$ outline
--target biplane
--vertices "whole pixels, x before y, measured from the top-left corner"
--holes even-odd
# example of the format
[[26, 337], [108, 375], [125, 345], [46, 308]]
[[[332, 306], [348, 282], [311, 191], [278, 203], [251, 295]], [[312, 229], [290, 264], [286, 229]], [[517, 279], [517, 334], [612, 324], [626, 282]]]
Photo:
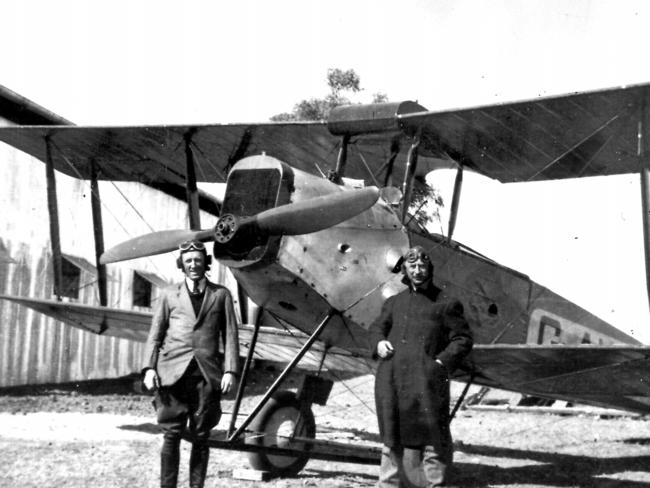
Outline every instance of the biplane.
[[[650, 348], [522, 274], [506, 267], [453, 239], [464, 171], [476, 172], [505, 183], [639, 173], [643, 198], [646, 261], [650, 263], [650, 162], [646, 154], [650, 84], [455, 110], [431, 111], [412, 101], [335, 107], [327, 121], [130, 127], [82, 127], [68, 124], [0, 127], [0, 139], [46, 163], [50, 191], [54, 190], [54, 170], [91, 181], [93, 189], [99, 180], [138, 181], [188, 201], [189, 228], [145, 234], [105, 251], [98, 192], [92, 198], [101, 306], [2, 296], [75, 326], [101, 334], [144, 340], [149, 326], [150, 314], [106, 308], [105, 266], [120, 261], [174, 251], [179, 243], [190, 238], [212, 243], [214, 257], [230, 269], [240, 286], [257, 305], [303, 333], [303, 342], [254, 409], [237, 425], [238, 409], [253, 358], [274, 356], [274, 345], [290, 345], [283, 333], [256, 323], [241, 330], [246, 359], [229, 430], [213, 446], [250, 450], [253, 467], [281, 474], [296, 473], [310, 457], [374, 463], [377, 455], [339, 450], [339, 446], [321, 446], [315, 440], [315, 423], [310, 404], [326, 402], [331, 384], [316, 375], [309, 376], [297, 393], [279, 390], [288, 374], [307, 357], [316, 371], [328, 369], [362, 373], [372, 370], [366, 332], [385, 300], [403, 287], [395, 267], [407, 247], [417, 244], [428, 250], [435, 264], [434, 283], [462, 301], [475, 338], [474, 350], [452, 379], [542, 397], [645, 413], [650, 412]], [[426, 174], [437, 168], [455, 168], [456, 174], [447, 235], [428, 232], [413, 216], [412, 197]], [[55, 286], [60, 275], [56, 197], [49, 195]], [[225, 195], [221, 201], [197, 188], [199, 182], [226, 182]], [[216, 227], [201, 228], [199, 209], [218, 215]]]

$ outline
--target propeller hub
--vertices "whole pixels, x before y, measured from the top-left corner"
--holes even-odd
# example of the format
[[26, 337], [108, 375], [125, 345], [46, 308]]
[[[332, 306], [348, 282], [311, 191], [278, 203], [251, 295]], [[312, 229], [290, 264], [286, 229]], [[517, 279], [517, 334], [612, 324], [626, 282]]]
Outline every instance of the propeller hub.
[[224, 244], [228, 242], [233, 238], [236, 233], [239, 226], [239, 220], [234, 215], [230, 214], [225, 215], [220, 217], [215, 227], [215, 241], [221, 244]]

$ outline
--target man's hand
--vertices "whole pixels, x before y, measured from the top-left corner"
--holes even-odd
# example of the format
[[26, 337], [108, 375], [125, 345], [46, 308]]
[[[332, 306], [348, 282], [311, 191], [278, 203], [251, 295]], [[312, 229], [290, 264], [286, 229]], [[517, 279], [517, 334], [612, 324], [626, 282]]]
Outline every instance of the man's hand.
[[154, 369], [148, 369], [146, 370], [143, 382], [145, 387], [150, 391], [156, 389], [160, 388], [160, 382], [159, 377], [157, 373]]
[[225, 372], [223, 376], [221, 382], [221, 391], [225, 394], [231, 391], [231, 390], [234, 386], [235, 382], [235, 375], [229, 372]]
[[378, 356], [384, 359], [391, 357], [393, 355], [394, 349], [391, 343], [387, 340], [381, 340], [377, 345], [377, 352]]

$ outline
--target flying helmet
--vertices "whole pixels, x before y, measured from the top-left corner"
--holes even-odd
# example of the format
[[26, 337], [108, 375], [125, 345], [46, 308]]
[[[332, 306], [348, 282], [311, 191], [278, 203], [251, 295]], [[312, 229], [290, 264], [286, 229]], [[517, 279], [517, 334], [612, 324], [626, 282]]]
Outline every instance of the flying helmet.
[[196, 240], [189, 240], [184, 242], [179, 245], [179, 255], [176, 260], [176, 264], [179, 269], [183, 270], [182, 257], [183, 254], [192, 251], [198, 251], [203, 253], [205, 258], [206, 271], [209, 270], [212, 263], [212, 256], [208, 254], [205, 244], [203, 242]]
[[428, 254], [422, 246], [416, 245], [418, 246], [411, 247], [400, 259], [397, 266], [401, 269], [402, 273], [406, 275], [405, 263], [412, 263], [419, 260], [428, 265], [429, 276], [432, 276], [434, 267], [432, 262]]

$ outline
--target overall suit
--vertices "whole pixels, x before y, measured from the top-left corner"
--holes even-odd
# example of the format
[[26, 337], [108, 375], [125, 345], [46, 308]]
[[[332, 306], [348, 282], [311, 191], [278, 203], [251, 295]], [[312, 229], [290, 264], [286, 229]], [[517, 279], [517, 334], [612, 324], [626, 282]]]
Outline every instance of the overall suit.
[[[145, 369], [155, 368], [161, 383], [154, 400], [158, 422], [163, 429], [164, 439], [161, 454], [161, 487], [175, 488], [178, 476], [180, 439], [188, 421], [192, 444], [190, 463], [190, 486], [198, 488], [203, 487], [209, 454], [207, 442], [211, 429], [219, 423], [220, 415], [221, 378], [226, 371], [237, 375], [238, 367], [238, 329], [231, 296], [227, 289], [207, 281], [202, 293], [191, 295], [185, 282], [164, 289], [154, 313], [145, 351]], [[220, 338], [224, 345], [224, 354], [219, 352]]]

